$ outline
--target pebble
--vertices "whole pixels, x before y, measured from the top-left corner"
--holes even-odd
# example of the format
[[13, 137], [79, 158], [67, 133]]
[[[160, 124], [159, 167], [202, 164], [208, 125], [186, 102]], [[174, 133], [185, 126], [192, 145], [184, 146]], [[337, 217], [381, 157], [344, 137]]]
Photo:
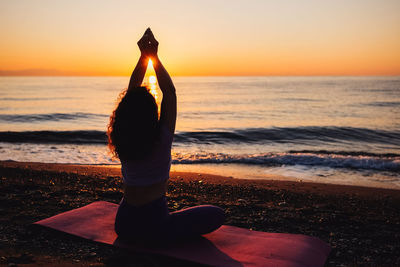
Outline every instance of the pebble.
[[239, 199], [236, 201], [240, 204], [246, 204], [247, 202], [247, 201], [243, 199]]
[[279, 202], [278, 205], [279, 206], [286, 206], [287, 204], [284, 200], [283, 202]]

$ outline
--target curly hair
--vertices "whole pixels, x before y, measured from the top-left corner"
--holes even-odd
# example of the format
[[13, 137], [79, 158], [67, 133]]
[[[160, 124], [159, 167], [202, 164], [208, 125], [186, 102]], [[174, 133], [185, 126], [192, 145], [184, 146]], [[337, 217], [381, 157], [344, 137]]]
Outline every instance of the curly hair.
[[153, 149], [159, 134], [158, 109], [157, 103], [146, 87], [139, 87], [131, 90], [124, 90], [119, 96], [119, 102], [117, 106], [110, 116], [110, 120], [107, 128], [108, 146], [113, 156], [123, 160], [135, 160], [145, 158]]

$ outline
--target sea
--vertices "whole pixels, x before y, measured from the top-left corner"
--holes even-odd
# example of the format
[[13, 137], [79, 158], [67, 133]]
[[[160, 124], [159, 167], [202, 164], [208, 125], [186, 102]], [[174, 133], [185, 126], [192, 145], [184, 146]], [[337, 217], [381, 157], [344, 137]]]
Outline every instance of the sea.
[[[244, 179], [277, 179], [400, 189], [400, 77], [173, 77], [178, 96], [178, 117], [172, 152], [172, 170], [215, 174]], [[119, 161], [112, 158], [107, 148], [106, 130], [110, 114], [115, 107], [119, 95], [128, 85], [129, 77], [0, 77], [0, 160], [58, 163], [84, 164], [119, 167]], [[158, 102], [162, 99], [158, 88], [154, 92]]]

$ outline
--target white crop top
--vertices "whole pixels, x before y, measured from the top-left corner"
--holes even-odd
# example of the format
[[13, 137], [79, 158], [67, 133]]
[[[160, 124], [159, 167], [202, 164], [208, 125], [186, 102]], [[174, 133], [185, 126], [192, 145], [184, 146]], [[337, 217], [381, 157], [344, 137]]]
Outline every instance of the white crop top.
[[155, 146], [153, 152], [143, 160], [126, 160], [128, 161], [121, 160], [121, 170], [124, 183], [129, 186], [148, 186], [169, 179], [169, 175], [171, 164], [171, 149], [173, 138], [173, 134], [169, 131], [165, 125], [161, 124], [160, 127], [160, 136], [159, 140]]

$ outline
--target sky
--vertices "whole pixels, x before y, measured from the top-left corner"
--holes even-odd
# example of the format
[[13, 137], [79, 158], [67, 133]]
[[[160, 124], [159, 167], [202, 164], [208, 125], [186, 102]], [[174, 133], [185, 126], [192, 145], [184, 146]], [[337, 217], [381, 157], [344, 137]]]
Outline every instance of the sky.
[[159, 43], [159, 56], [170, 73], [175, 76], [235, 76], [258, 75], [400, 75], [400, 1], [396, 0], [258, 0], [204, 0], [200, 1], [192, 0], [146, 1], [124, 0], [0, 0], [0, 75], [104, 75], [117, 76], [130, 74], [140, 54], [136, 44], [147, 27], [151, 27]]

